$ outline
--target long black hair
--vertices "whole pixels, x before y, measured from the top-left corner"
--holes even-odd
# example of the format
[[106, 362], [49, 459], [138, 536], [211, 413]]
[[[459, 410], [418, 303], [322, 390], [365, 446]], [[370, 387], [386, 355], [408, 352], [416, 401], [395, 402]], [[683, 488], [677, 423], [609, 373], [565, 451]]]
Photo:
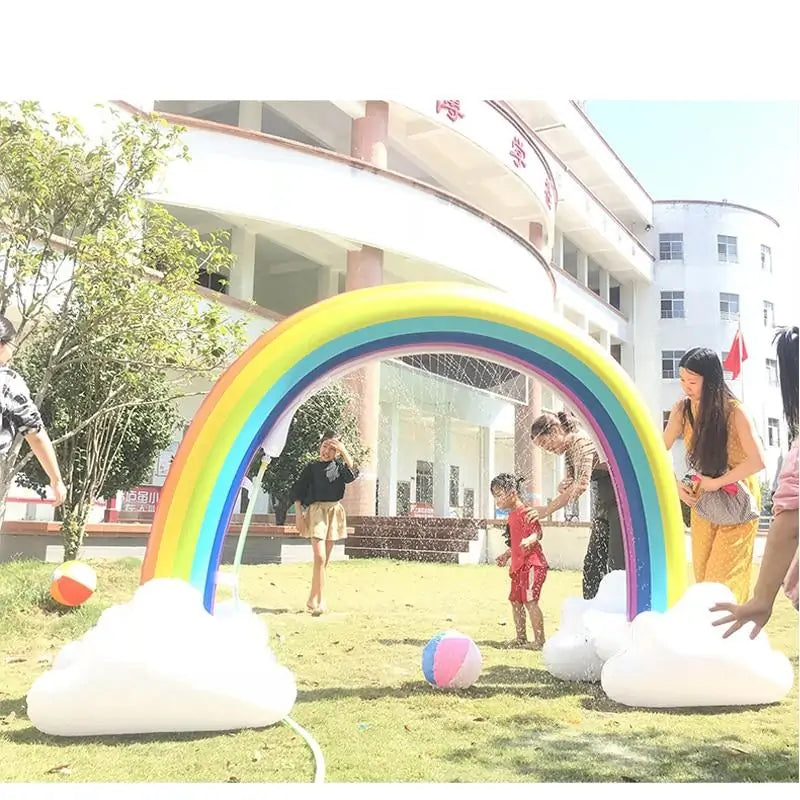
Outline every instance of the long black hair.
[[685, 415], [688, 415], [693, 429], [691, 447], [687, 449], [687, 457], [690, 466], [699, 473], [712, 477], [719, 477], [728, 470], [728, 422], [731, 409], [729, 400], [736, 399], [724, 380], [723, 367], [716, 352], [707, 348], [693, 348], [685, 353], [679, 363], [679, 368], [684, 368], [703, 377], [703, 385], [700, 402], [698, 419], [692, 419], [689, 398], [685, 405]]
[[789, 430], [791, 439], [796, 438], [798, 431], [798, 326], [787, 326], [778, 330], [773, 340], [776, 347], [780, 385], [784, 414]]

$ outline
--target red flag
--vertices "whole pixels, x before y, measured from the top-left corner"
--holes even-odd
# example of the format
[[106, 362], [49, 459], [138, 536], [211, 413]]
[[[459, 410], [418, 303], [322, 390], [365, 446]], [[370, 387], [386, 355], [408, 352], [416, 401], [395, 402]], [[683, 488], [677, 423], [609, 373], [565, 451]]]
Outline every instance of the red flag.
[[742, 334], [740, 329], [737, 330], [728, 355], [723, 365], [724, 369], [732, 373], [732, 379], [735, 380], [739, 375], [743, 361], [747, 359], [748, 355]]

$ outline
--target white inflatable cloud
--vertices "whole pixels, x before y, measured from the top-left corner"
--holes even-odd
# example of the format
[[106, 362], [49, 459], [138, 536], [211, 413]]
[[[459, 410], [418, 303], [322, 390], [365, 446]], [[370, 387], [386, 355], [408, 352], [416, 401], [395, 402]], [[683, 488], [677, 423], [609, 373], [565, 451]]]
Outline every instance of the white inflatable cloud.
[[553, 676], [563, 680], [576, 681], [599, 681], [604, 660], [628, 642], [628, 625], [626, 613], [626, 571], [619, 570], [607, 574], [601, 581], [596, 597], [589, 600], [573, 597], [563, 603], [559, 630], [546, 641], [543, 651], [543, 660], [546, 668]]
[[37, 678], [27, 696], [28, 716], [37, 729], [50, 735], [67, 736], [228, 730], [269, 726], [289, 714], [297, 697], [296, 683], [291, 672], [278, 664], [269, 646], [266, 625], [246, 607], [235, 612], [224, 607], [214, 617], [204, 610], [201, 593], [179, 579], [157, 579], [140, 586], [129, 603], [108, 608], [82, 639], [65, 645], [54, 661], [52, 669]]
[[611, 699], [624, 705], [654, 708], [767, 704], [780, 701], [793, 686], [793, 667], [784, 655], [772, 649], [763, 630], [753, 641], [749, 637], [751, 626], [745, 626], [727, 639], [722, 639], [726, 626], [715, 627], [711, 624], [716, 615], [708, 611], [715, 602], [734, 602], [734, 597], [726, 586], [716, 583], [702, 583], [691, 586], [677, 604], [666, 613], [646, 612], [638, 615], [631, 624], [631, 643], [626, 649], [610, 657], [602, 669], [601, 686]]

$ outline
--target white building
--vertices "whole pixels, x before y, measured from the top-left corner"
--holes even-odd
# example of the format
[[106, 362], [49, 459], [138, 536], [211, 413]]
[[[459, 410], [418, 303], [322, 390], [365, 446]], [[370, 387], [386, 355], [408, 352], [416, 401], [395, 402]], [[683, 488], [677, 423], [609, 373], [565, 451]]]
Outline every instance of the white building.
[[[677, 388], [660, 377], [660, 354], [702, 342], [723, 350], [736, 325], [727, 321], [693, 329], [676, 320], [659, 320], [660, 291], [685, 291], [686, 308], [707, 321], [719, 292], [737, 293], [755, 321], [766, 297], [744, 302], [745, 263], [736, 268], [736, 285], [724, 283], [733, 271], [718, 272], [719, 285], [687, 283], [683, 276], [714, 258], [716, 234], [740, 237], [740, 253], [757, 259], [760, 244], [770, 245], [775, 226], [757, 212], [728, 218], [704, 245], [701, 224], [664, 205], [655, 203], [592, 124], [578, 103], [567, 101], [409, 100], [393, 101], [153, 101], [119, 105], [130, 114], [153, 109], [185, 127], [191, 161], [171, 164], [152, 197], [201, 232], [227, 228], [237, 260], [227, 286], [212, 275], [199, 276], [202, 292], [248, 318], [252, 338], [285, 316], [333, 294], [364, 286], [416, 280], [449, 280], [479, 284], [519, 294], [553, 293], [557, 312], [597, 340], [635, 379], [657, 425]], [[489, 472], [512, 471], [531, 476], [528, 495], [545, 500], [555, 495], [564, 461], [531, 448], [530, 421], [543, 409], [561, 408], [557, 395], [537, 381], [469, 359], [448, 357], [394, 360], [359, 372], [362, 435], [375, 456], [347, 497], [351, 513], [466, 515], [493, 516]], [[686, 263], [657, 262], [658, 231], [685, 234]], [[767, 357], [747, 331], [745, 326], [751, 371]], [[153, 487], [163, 483], [171, 454], [165, 454], [154, 472]], [[589, 518], [588, 494], [577, 509], [582, 520]], [[192, 400], [180, 409], [189, 418], [200, 401]], [[765, 404], [764, 423], [778, 415]]]
[[[772, 480], [780, 454], [788, 445], [788, 430], [783, 418], [773, 340], [775, 325], [790, 321], [776, 316], [776, 308], [790, 315], [794, 310], [789, 304], [781, 310], [776, 273], [780, 261], [779, 222], [761, 211], [732, 203], [678, 200], [656, 202], [654, 219], [658, 251], [655, 280], [659, 292], [660, 312], [658, 333], [661, 361], [661, 408], [665, 417], [680, 393], [676, 364], [687, 349], [702, 345], [716, 350], [724, 362], [740, 325], [747, 356], [738, 379], [728, 381], [733, 391], [745, 404], [764, 443], [767, 460], [767, 477]], [[676, 465], [685, 463], [680, 443], [676, 448]]]

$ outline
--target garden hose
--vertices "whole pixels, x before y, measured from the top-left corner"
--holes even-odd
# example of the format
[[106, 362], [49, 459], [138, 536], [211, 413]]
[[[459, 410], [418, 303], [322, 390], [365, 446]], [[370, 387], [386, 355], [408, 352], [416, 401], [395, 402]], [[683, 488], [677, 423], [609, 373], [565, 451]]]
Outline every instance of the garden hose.
[[[262, 485], [262, 478], [270, 460], [270, 456], [264, 455], [257, 474], [253, 482], [253, 489], [250, 495], [240, 533], [234, 558], [233, 571], [233, 588], [235, 609], [239, 607], [238, 580], [242, 557], [257, 495]], [[324, 783], [325, 767], [324, 757], [318, 744], [312, 735], [288, 716], [287, 716], [281, 721], [303, 738], [311, 750], [315, 760], [315, 770], [314, 783]]]

